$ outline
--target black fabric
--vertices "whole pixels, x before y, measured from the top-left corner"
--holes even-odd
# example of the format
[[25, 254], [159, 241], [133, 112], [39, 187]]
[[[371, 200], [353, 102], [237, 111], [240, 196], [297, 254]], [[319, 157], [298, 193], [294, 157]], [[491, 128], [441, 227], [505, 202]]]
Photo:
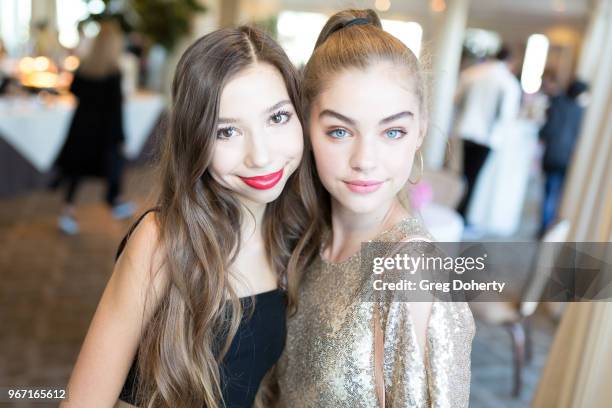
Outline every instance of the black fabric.
[[[120, 152], [116, 149], [112, 149], [107, 156], [107, 172], [106, 177], [107, 189], [105, 197], [105, 200], [109, 206], [114, 206], [121, 191], [121, 177], [125, 163], [125, 160]], [[57, 182], [59, 184], [66, 181], [67, 185], [64, 201], [69, 204], [74, 204], [76, 193], [82, 182], [83, 176], [79, 175], [59, 175]]]
[[[279, 359], [283, 349], [286, 335], [286, 296], [284, 291], [277, 289], [272, 291], [254, 295], [255, 302], [252, 315], [248, 311], [252, 307], [250, 297], [241, 298], [242, 305], [247, 310], [221, 366], [221, 384], [225, 407], [230, 408], [251, 408], [261, 382], [266, 373]], [[133, 362], [119, 397], [123, 401], [136, 406], [138, 377], [137, 364], [138, 353]]]
[[77, 71], [69, 90], [78, 98], [78, 105], [75, 111], [66, 140], [56, 161], [56, 165], [64, 176], [87, 176], [108, 177], [110, 171], [111, 155], [120, 152], [120, 145], [124, 140], [121, 87], [121, 76], [119, 72], [100, 78], [88, 78], [83, 76]]
[[[257, 391], [266, 372], [277, 362], [284, 348], [286, 333], [286, 293], [280, 289], [258, 294], [253, 297], [254, 304], [249, 297], [239, 299], [245, 312], [237, 332], [220, 367], [222, 392], [226, 408], [248, 408], [252, 407]], [[118, 399], [136, 406], [138, 377], [137, 364], [138, 350]], [[120, 256], [132, 232], [145, 215], [159, 209], [153, 208], [143, 213], [130, 229], [120, 244], [116, 255], [116, 259]], [[223, 338], [220, 338], [218, 344], [222, 344]]]
[[467, 210], [478, 175], [490, 151], [489, 147], [467, 140], [463, 140], [463, 167], [464, 176], [466, 180], [466, 190], [462, 199], [457, 208], [457, 211], [465, 218]]
[[0, 95], [5, 94], [3, 93], [7, 92], [8, 86], [10, 82], [10, 79], [7, 77], [3, 77], [0, 73]]
[[545, 143], [545, 150], [542, 163], [545, 171], [552, 172], [565, 172], [568, 166], [579, 132], [584, 110], [575, 100], [565, 95], [560, 95], [552, 98], [547, 113], [546, 121], [540, 132], [540, 139]]

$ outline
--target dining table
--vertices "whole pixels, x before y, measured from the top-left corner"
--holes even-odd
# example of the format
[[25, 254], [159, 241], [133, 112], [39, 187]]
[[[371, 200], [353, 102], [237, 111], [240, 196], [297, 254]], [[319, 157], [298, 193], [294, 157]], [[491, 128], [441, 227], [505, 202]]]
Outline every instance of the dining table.
[[[67, 136], [69, 128], [77, 103], [76, 99], [72, 94], [56, 95], [41, 93], [36, 95], [0, 97], [0, 196], [5, 196], [42, 187], [50, 172]], [[124, 152], [128, 160], [135, 160], [141, 153], [164, 111], [166, 104], [164, 97], [160, 94], [149, 92], [136, 92], [124, 98], [123, 109], [125, 140]]]

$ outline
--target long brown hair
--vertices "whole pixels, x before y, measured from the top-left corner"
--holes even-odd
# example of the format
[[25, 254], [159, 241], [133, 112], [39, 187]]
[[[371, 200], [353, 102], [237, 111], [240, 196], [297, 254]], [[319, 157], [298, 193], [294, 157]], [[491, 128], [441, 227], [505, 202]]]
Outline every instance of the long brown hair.
[[[241, 206], [233, 192], [214, 181], [208, 170], [212, 158], [222, 90], [231, 78], [255, 62], [269, 63], [281, 73], [298, 118], [302, 119], [299, 79], [296, 71], [281, 48], [261, 30], [243, 26], [236, 28], [225, 28], [205, 35], [187, 49], [178, 63], [172, 86], [172, 105], [161, 153], [159, 173], [160, 189], [157, 217], [160, 233], [160, 244], [169, 278], [159, 306], [143, 333], [138, 360], [139, 374], [139, 405], [145, 407], [184, 407], [205, 406], [215, 408], [221, 406], [222, 396], [219, 366], [235, 335], [243, 314], [240, 301], [229, 283], [229, 270], [240, 249]], [[293, 248], [303, 246], [312, 232], [308, 226], [310, 217], [314, 216], [313, 194], [302, 195], [313, 183], [308, 181], [310, 165], [302, 166], [289, 178], [285, 189], [279, 198], [266, 206], [262, 228], [269, 262], [277, 273], [280, 286], [285, 286], [288, 270], [302, 268], [313, 256], [307, 249], [292, 257]], [[293, 304], [293, 297], [289, 292], [289, 302]]]
[[100, 23], [100, 30], [94, 40], [91, 48], [87, 55], [82, 62], [80, 67], [79, 72], [88, 77], [102, 77], [116, 72], [119, 68], [119, 61], [123, 47], [123, 36], [120, 25], [116, 20], [105, 20]]
[[[329, 18], [317, 39], [314, 51], [304, 69], [302, 82], [304, 118], [304, 129], [309, 133], [309, 116], [312, 103], [329, 82], [333, 76], [349, 68], [365, 69], [377, 62], [385, 61], [390, 62], [405, 70], [407, 79], [411, 79], [413, 88], [418, 98], [422, 123], [426, 123], [428, 112], [427, 88], [424, 70], [413, 52], [397, 38], [382, 29], [381, 21], [375, 11], [370, 9], [358, 10], [351, 9], [338, 12]], [[315, 191], [319, 199], [320, 216], [312, 219], [308, 229], [319, 232], [331, 228], [331, 198], [320, 182], [316, 169], [312, 169], [313, 176], [307, 180], [307, 191]], [[295, 293], [305, 269], [295, 269], [295, 275], [290, 275], [289, 289]], [[310, 158], [304, 164], [309, 166], [314, 164], [314, 158], [311, 149], [304, 154]], [[407, 198], [400, 193], [399, 200], [407, 207]], [[305, 245], [297, 250], [313, 251], [310, 246]], [[311, 242], [320, 245], [320, 234], [318, 240], [315, 236]]]

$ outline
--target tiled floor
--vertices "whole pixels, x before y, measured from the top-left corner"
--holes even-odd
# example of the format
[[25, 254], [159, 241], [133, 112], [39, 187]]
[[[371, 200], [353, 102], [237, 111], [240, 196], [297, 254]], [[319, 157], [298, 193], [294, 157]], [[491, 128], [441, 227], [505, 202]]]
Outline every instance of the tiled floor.
[[[59, 194], [44, 192], [35, 193], [16, 198], [0, 200], [0, 386], [31, 386], [64, 387], [66, 383], [93, 313], [111, 271], [116, 247], [131, 222], [116, 222], [98, 198], [103, 195], [103, 186], [90, 182], [79, 194], [79, 217], [82, 233], [75, 237], [67, 237], [58, 232], [55, 224], [60, 205]], [[473, 349], [471, 407], [527, 407], [532, 396], [554, 332], [554, 326], [544, 315], [538, 315], [534, 325], [535, 358], [532, 365], [526, 368], [524, 393], [520, 399], [514, 401], [509, 397], [511, 386], [511, 356], [508, 336], [503, 328], [489, 327], [479, 323]], [[129, 170], [127, 177], [127, 197], [137, 201], [142, 209], [148, 193], [149, 172], [141, 168]], [[56, 406], [56, 404], [24, 403], [16, 406], [33, 407]]]
[[[0, 200], [0, 387], [25, 386], [65, 387], [84, 336], [99, 299], [112, 270], [114, 256], [117, 245], [131, 221], [115, 221], [101, 199], [105, 188], [99, 183], [93, 182], [84, 185], [78, 196], [79, 207], [78, 212], [82, 233], [73, 237], [60, 234], [56, 227], [56, 217], [61, 205], [59, 195], [55, 193], [39, 192], [11, 199]], [[147, 195], [146, 170], [130, 170], [128, 180], [128, 198], [136, 198], [140, 204]], [[54, 406], [58, 404], [35, 403], [33, 407]], [[29, 406], [25, 403], [17, 406]]]
[[530, 364], [523, 369], [523, 387], [520, 397], [515, 399], [511, 397], [512, 383], [512, 359], [510, 337], [504, 327], [490, 326], [478, 321], [472, 352], [472, 382], [470, 400], [470, 407], [474, 408], [505, 407], [512, 408], [529, 407], [537, 386], [541, 371], [544, 365], [556, 326], [545, 313], [536, 313], [532, 323], [534, 328], [532, 337], [533, 345], [533, 358]]

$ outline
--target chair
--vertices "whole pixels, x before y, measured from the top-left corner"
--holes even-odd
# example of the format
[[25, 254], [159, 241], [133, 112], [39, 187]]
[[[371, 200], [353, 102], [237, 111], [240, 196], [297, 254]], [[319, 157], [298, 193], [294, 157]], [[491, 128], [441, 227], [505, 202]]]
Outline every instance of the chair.
[[[512, 395], [515, 399], [520, 395], [522, 387], [522, 370], [524, 365], [531, 362], [533, 351], [531, 335], [530, 319], [540, 302], [532, 300], [539, 299], [546, 286], [550, 265], [554, 264], [558, 254], [559, 246], [540, 246], [534, 261], [531, 273], [524, 285], [518, 303], [506, 302], [472, 304], [472, 310], [475, 316], [486, 323], [503, 326], [507, 329], [512, 341], [513, 363], [513, 382]], [[571, 224], [568, 220], [561, 220], [552, 226], [542, 238], [542, 242], [566, 242]]]

